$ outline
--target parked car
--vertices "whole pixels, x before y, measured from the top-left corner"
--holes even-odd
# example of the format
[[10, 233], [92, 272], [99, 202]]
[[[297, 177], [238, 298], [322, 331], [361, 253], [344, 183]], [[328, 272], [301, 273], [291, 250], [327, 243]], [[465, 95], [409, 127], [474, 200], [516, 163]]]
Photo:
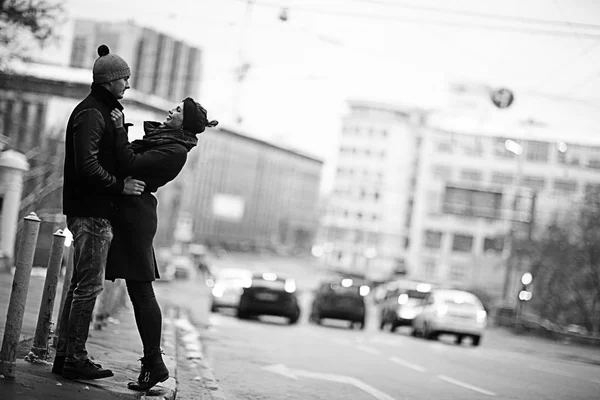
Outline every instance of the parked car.
[[356, 280], [351, 278], [337, 278], [339, 279], [328, 280], [321, 283], [317, 290], [313, 301], [309, 320], [320, 325], [323, 319], [331, 319], [346, 320], [350, 322], [350, 329], [357, 324], [361, 330], [365, 328], [366, 310], [364, 297], [368, 294], [370, 289], [368, 285], [362, 284]]
[[405, 326], [411, 326], [414, 318], [417, 314], [421, 302], [432, 289], [432, 285], [428, 283], [406, 280], [393, 282], [393, 285], [389, 285], [380, 303], [380, 329], [384, 330], [387, 325], [391, 332], [395, 332], [398, 327]]
[[289, 324], [293, 324], [297, 323], [300, 317], [300, 309], [296, 294], [296, 285], [294, 280], [279, 276], [273, 273], [260, 273], [253, 274], [250, 282], [243, 290], [237, 311], [238, 318], [245, 319], [255, 316], [262, 315], [268, 315], [279, 316], [288, 318]]
[[473, 346], [479, 346], [487, 323], [487, 314], [481, 302], [474, 294], [460, 290], [439, 290], [433, 290], [423, 299], [419, 308], [419, 312], [412, 321], [413, 336], [419, 336], [429, 339], [435, 339], [441, 334], [452, 334], [456, 336], [456, 343], [460, 345], [464, 337], [471, 337]]
[[252, 280], [252, 274], [249, 270], [234, 268], [225, 268], [214, 271], [214, 277], [210, 278], [213, 282], [209, 285], [212, 286], [211, 295], [211, 312], [216, 312], [221, 308], [228, 308], [237, 309], [239, 305], [241, 296], [245, 287], [250, 287]]
[[195, 266], [193, 261], [191, 257], [186, 255], [176, 255], [171, 258], [169, 263], [168, 268], [174, 268], [175, 274], [174, 274], [176, 279], [189, 279], [195, 276]]

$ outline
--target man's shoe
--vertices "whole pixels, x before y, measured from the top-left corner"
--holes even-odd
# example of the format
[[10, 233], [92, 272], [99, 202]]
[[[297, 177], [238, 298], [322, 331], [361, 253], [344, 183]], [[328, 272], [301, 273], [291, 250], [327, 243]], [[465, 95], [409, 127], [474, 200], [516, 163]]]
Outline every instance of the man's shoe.
[[63, 370], [62, 371], [62, 376], [68, 379], [98, 379], [110, 377], [114, 375], [112, 371], [108, 369], [105, 369], [91, 361], [89, 358], [83, 360], [73, 361], [65, 361]]
[[[63, 370], [65, 362], [66, 356], [55, 356], [53, 363], [52, 372], [53, 373], [58, 375], [62, 375]], [[101, 364], [95, 363], [90, 359], [97, 367], [102, 368]]]
[[56, 374], [61, 375], [64, 367], [66, 356], [55, 356], [53, 363], [52, 372], [52, 373]]

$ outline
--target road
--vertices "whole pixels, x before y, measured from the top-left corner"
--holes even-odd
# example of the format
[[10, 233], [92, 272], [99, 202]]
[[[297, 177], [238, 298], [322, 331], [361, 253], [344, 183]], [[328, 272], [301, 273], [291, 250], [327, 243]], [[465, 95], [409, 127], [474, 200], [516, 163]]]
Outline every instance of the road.
[[[306, 310], [311, 301], [311, 288], [321, 278], [317, 272], [309, 272], [301, 266], [280, 261], [270, 264], [229, 259], [221, 264], [267, 269], [275, 272], [284, 271], [288, 276], [301, 275], [300, 298], [304, 313], [298, 325], [290, 326], [283, 319], [263, 317], [255, 321], [241, 321], [228, 312], [212, 314], [208, 313], [209, 293], [201, 279], [157, 285], [158, 298], [183, 305], [191, 309], [191, 318], [200, 328], [203, 347], [214, 370], [214, 374], [227, 399], [357, 399], [484, 399], [488, 398], [511, 399], [597, 399], [600, 392], [600, 350], [564, 345], [535, 338], [514, 336], [509, 332], [493, 329], [487, 331], [481, 347], [475, 348], [466, 343], [458, 347], [448, 338], [432, 341], [409, 337], [407, 330], [394, 333], [378, 331], [375, 308], [371, 307], [366, 330], [349, 330], [345, 323], [326, 321], [323, 326], [308, 324]], [[194, 399], [194, 383], [188, 378], [180, 380], [180, 399]]]

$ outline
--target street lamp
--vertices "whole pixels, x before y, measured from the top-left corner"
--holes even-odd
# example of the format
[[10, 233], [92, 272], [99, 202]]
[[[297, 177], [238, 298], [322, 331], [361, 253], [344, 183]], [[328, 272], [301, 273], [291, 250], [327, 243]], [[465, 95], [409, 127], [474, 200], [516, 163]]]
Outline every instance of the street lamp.
[[365, 278], [368, 278], [371, 260], [377, 257], [377, 249], [373, 247], [369, 247], [364, 250], [363, 254], [366, 259], [365, 271], [364, 274]]

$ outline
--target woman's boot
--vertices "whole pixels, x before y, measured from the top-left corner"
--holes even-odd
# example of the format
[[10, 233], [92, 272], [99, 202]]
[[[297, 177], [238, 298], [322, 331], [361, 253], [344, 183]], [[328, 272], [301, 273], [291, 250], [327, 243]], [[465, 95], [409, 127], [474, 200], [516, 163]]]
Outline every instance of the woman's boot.
[[169, 377], [169, 372], [162, 359], [162, 351], [159, 351], [144, 357], [140, 360], [142, 365], [140, 374], [137, 382], [131, 382], [127, 385], [129, 389], [139, 391], [147, 391], [158, 383], [166, 381]]

